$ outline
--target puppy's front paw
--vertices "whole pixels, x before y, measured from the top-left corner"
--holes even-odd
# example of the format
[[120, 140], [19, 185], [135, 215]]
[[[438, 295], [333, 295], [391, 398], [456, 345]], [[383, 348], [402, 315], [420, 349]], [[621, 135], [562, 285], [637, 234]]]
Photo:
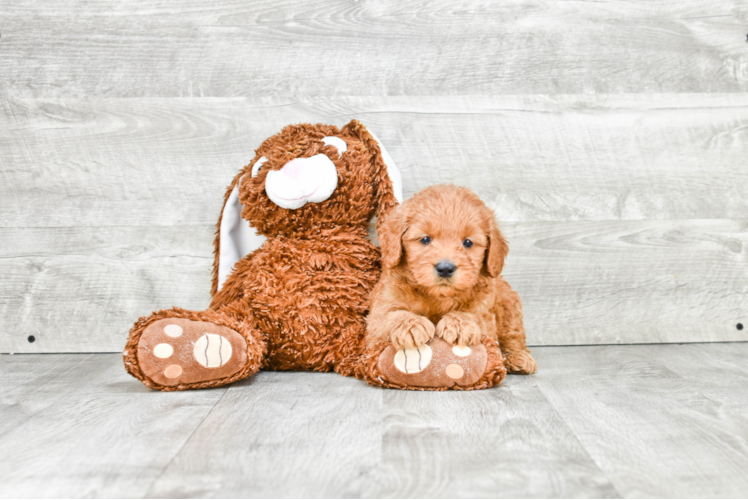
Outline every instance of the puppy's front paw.
[[436, 327], [436, 336], [440, 337], [451, 344], [462, 346], [467, 346], [479, 344], [481, 339], [482, 333], [479, 326], [469, 313], [452, 312], [445, 315], [439, 322]]
[[505, 366], [510, 373], [529, 374], [535, 373], [537, 370], [537, 365], [530, 352], [526, 350], [511, 352], [504, 353], [504, 362]]
[[434, 337], [435, 329], [434, 325], [428, 318], [404, 311], [396, 313], [399, 316], [393, 324], [390, 334], [390, 339], [392, 344], [396, 350], [405, 349], [414, 349], [423, 345]]

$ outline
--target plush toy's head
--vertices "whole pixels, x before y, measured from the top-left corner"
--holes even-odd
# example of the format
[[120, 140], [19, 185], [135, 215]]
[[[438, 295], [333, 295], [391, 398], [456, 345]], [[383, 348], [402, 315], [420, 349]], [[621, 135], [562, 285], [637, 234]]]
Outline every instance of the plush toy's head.
[[322, 228], [348, 227], [365, 227], [377, 210], [385, 210], [396, 203], [392, 185], [387, 180], [387, 171], [382, 161], [377, 161], [381, 151], [373, 137], [358, 122], [351, 122], [342, 129], [329, 125], [295, 125], [286, 127], [278, 134], [266, 140], [258, 149], [256, 158], [244, 169], [238, 197], [244, 207], [242, 216], [264, 236], [314, 237]]
[[304, 124], [287, 126], [280, 133], [265, 140], [257, 150], [255, 158], [236, 176], [227, 193], [216, 240], [213, 293], [219, 290], [236, 262], [245, 255], [259, 247], [266, 238], [281, 236], [296, 238], [315, 238], [327, 230], [365, 230], [375, 214], [381, 219], [393, 207], [402, 201], [401, 178], [396, 166], [377, 139], [354, 119], [341, 129], [331, 125], [314, 125]]

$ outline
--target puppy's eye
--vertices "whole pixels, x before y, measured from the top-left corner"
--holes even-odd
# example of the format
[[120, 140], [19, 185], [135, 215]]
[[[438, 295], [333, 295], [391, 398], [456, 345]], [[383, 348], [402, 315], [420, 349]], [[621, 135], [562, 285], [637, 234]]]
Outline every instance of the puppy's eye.
[[465, 239], [463, 242], [463, 246], [466, 248], [470, 248], [473, 246], [473, 242], [469, 239]]
[[267, 157], [261, 156], [263, 157], [259, 158], [252, 168], [251, 175], [253, 177], [257, 177], [258, 174], [263, 164], [267, 161]]
[[420, 241], [422, 244], [427, 245], [431, 242], [431, 238], [428, 236], [426, 236], [422, 238], [421, 237]]

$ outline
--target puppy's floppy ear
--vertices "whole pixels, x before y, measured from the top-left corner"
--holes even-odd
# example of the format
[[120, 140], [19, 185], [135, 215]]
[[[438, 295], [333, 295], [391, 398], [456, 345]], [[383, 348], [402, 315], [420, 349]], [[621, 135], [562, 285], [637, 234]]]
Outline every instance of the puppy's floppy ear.
[[489, 218], [488, 241], [488, 247], [486, 251], [485, 261], [484, 263], [486, 270], [491, 277], [496, 277], [500, 275], [509, 249], [506, 241], [500, 231], [493, 216]]
[[377, 220], [377, 232], [379, 232], [386, 214], [403, 201], [402, 188], [402, 178], [399, 170], [395, 163], [379, 140], [358, 121], [354, 119], [343, 127], [342, 131], [347, 131], [357, 136], [371, 154], [373, 167], [373, 181], [375, 189], [377, 204], [376, 210]]
[[389, 269], [396, 267], [401, 261], [403, 252], [402, 241], [403, 235], [406, 229], [403, 211], [399, 206], [391, 210], [382, 218], [378, 219], [378, 237], [380, 245], [382, 257], [382, 268]]

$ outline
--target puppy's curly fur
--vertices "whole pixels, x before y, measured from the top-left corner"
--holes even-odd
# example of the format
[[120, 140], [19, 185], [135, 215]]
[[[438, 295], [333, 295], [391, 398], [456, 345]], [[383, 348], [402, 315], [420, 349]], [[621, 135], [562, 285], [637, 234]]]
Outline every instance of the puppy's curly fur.
[[[503, 279], [501, 272], [509, 248], [497, 226], [493, 212], [470, 190], [452, 185], [437, 185], [423, 190], [389, 214], [382, 224], [378, 235], [381, 247], [383, 274], [371, 297], [371, 309], [367, 321], [367, 340], [371, 345], [389, 341], [396, 349], [413, 348], [423, 345], [436, 336], [456, 345], [464, 346], [479, 344], [483, 336], [498, 341], [508, 372], [529, 374], [536, 372], [537, 366], [527, 347], [520, 297]], [[452, 274], [444, 277], [445, 262], [447, 271], [454, 267]], [[435, 265], [440, 263], [442, 268], [441, 276]]]

